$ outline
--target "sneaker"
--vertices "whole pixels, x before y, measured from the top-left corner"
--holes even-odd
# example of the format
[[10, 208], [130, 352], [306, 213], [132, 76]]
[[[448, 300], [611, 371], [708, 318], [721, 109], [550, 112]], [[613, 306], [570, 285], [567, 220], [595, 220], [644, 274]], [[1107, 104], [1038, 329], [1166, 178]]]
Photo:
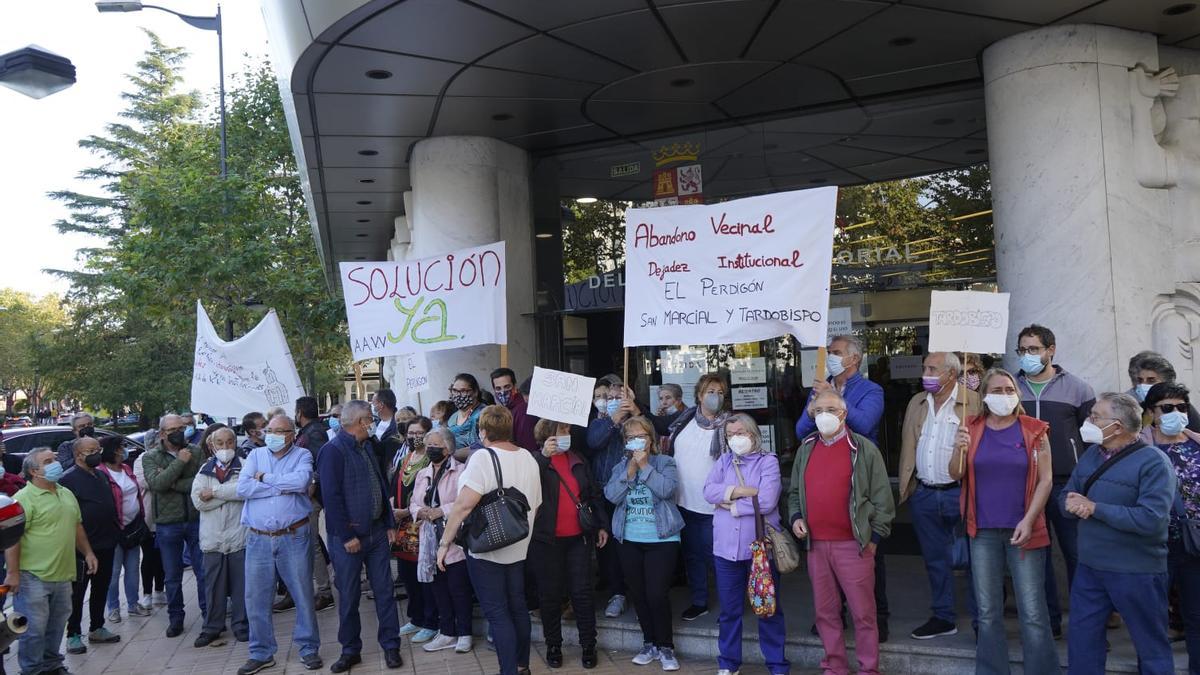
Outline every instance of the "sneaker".
[[473, 638], [471, 635], [459, 636], [455, 646], [455, 652], [461, 654], [470, 652], [473, 647]]
[[702, 616], [706, 615], [709, 611], [706, 606], [696, 605], [692, 605], [682, 613], [681, 618], [686, 621], [692, 621]]
[[90, 631], [88, 635], [88, 641], [92, 644], [97, 644], [116, 643], [121, 641], [121, 636], [110, 632], [105, 626], [98, 629]]
[[134, 616], [145, 617], [153, 615], [150, 607], [144, 607], [139, 603], [138, 603], [128, 608], [128, 614], [132, 617]]
[[912, 631], [911, 638], [919, 640], [925, 640], [944, 636], [948, 636], [957, 634], [958, 630], [955, 624], [937, 617], [932, 617], [924, 624]]
[[82, 654], [87, 652], [87, 648], [83, 642], [82, 635], [74, 635], [67, 638], [67, 654]]
[[399, 635], [402, 636], [411, 634], [419, 632], [422, 629], [411, 622], [407, 622], [404, 626], [400, 628]]
[[457, 638], [439, 633], [434, 639], [423, 645], [423, 650], [427, 652], [435, 652], [455, 647], [458, 640]]
[[728, 669], [721, 669], [717, 671], [717, 675], [740, 675], [740, 671], [732, 671]]
[[678, 661], [674, 654], [673, 648], [668, 648], [664, 647], [659, 650], [661, 664], [663, 671], [676, 671], [680, 669], [680, 666]]
[[639, 653], [633, 657], [632, 662], [636, 665], [646, 665], [660, 658], [659, 650], [653, 645], [649, 643], [645, 643]]
[[157, 591], [152, 594], [152, 601], [154, 605], [159, 606], [166, 606], [168, 602], [166, 595], [164, 591]]
[[272, 611], [275, 613], [280, 613], [294, 609], [295, 605], [293, 600], [290, 595], [285, 595], [272, 605]]
[[322, 597], [318, 597], [315, 602], [314, 611], [319, 612], [334, 606], [335, 602], [332, 596], [326, 596]]
[[409, 639], [414, 644], [419, 644], [428, 642], [435, 638], [437, 631], [430, 629], [422, 629]]
[[201, 648], [210, 646], [217, 647], [227, 644], [226, 640], [221, 638], [219, 634], [212, 634], [202, 632], [194, 642], [194, 648]]
[[605, 612], [606, 618], [618, 618], [623, 614], [626, 608], [626, 599], [624, 595], [613, 595], [608, 602]]
[[121, 623], [122, 617], [119, 608], [110, 611], [106, 616], [106, 622], [110, 623], [117, 624]]
[[144, 594], [139, 600], [137, 604], [140, 608], [148, 610], [152, 609], [155, 603], [151, 595], [149, 594]]
[[320, 670], [323, 666], [323, 661], [320, 657], [316, 652], [301, 656], [301, 661], [306, 670]]
[[374, 593], [372, 589], [368, 588], [365, 593], [366, 598], [372, 600], [376, 597], [375, 596]]
[[253, 675], [267, 668], [275, 666], [276, 663], [273, 657], [268, 657], [267, 660], [261, 661], [254, 659], [248, 659], [246, 663], [237, 671], [237, 675]]

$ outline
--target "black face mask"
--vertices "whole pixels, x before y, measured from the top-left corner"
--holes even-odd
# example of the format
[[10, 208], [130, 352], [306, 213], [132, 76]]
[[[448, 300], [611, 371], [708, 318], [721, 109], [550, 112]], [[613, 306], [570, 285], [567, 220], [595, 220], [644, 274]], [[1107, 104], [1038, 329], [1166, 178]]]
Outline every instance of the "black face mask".
[[95, 426], [87, 426], [82, 428], [78, 432], [78, 437], [95, 437]]
[[166, 436], [166, 439], [169, 444], [177, 448], [181, 448], [186, 447], [186, 438], [182, 430], [178, 430], [170, 433]]
[[85, 456], [85, 463], [88, 467], [93, 468], [98, 467], [101, 462], [101, 456], [99, 453], [96, 453]]
[[426, 447], [426, 453], [432, 464], [439, 464], [446, 458], [445, 448], [440, 448]]

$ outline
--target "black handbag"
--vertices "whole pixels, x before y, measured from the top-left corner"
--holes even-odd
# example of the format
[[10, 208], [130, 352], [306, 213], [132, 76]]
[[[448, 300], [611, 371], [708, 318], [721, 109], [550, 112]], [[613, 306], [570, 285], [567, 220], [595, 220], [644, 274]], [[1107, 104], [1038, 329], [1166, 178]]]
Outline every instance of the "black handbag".
[[570, 488], [566, 481], [563, 480], [561, 475], [552, 467], [548, 468], [555, 476], [561, 485], [566, 491], [573, 502], [577, 510], [580, 528], [586, 533], [594, 533], [600, 530], [606, 529], [604, 519], [600, 517], [590, 503], [581, 502]]
[[1181, 544], [1186, 554], [1193, 557], [1200, 557], [1200, 520], [1191, 519], [1187, 517], [1187, 513], [1181, 496], [1177, 489], [1173, 510], [1180, 532]]
[[482, 496], [476, 506], [464, 521], [463, 526], [459, 533], [460, 543], [472, 553], [484, 553], [496, 550], [524, 540], [531, 534], [528, 516], [530, 507], [526, 496], [514, 487], [505, 488], [499, 462], [495, 451], [491, 448], [482, 448], [490, 454], [498, 487]]
[[150, 537], [150, 531], [141, 513], [130, 523], [122, 529], [119, 535], [119, 544], [121, 548], [127, 551], [138, 547]]

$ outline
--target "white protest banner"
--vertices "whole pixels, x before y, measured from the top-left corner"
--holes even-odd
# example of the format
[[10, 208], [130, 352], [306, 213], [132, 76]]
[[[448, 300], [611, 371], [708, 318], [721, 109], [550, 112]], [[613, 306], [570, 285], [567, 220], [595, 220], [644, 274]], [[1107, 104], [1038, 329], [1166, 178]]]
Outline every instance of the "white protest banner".
[[528, 414], [536, 417], [583, 426], [587, 426], [596, 379], [535, 366], [530, 387], [530, 393], [527, 405]]
[[435, 351], [484, 344], [506, 344], [506, 271], [504, 241], [492, 244], [416, 260], [389, 262], [343, 262], [339, 265], [349, 327], [352, 354], [355, 361], [378, 357]]
[[972, 291], [931, 291], [929, 351], [960, 351], [976, 353], [1005, 353], [1008, 323], [1009, 294]]
[[217, 419], [232, 417], [240, 418], [250, 412], [264, 412], [273, 406], [283, 406], [290, 410], [296, 399], [305, 395], [304, 390], [277, 315], [272, 309], [252, 331], [231, 342], [226, 342], [218, 336], [209, 317], [199, 301], [197, 301], [197, 329], [190, 405], [192, 410], [206, 413]]
[[771, 194], [715, 204], [633, 209], [626, 211], [626, 293], [624, 346], [752, 342], [792, 334], [805, 345], [825, 345], [837, 188], [825, 188]]
[[410, 393], [417, 393], [429, 390], [429, 378], [427, 360], [424, 353], [406, 354], [402, 362], [406, 386], [406, 390]]

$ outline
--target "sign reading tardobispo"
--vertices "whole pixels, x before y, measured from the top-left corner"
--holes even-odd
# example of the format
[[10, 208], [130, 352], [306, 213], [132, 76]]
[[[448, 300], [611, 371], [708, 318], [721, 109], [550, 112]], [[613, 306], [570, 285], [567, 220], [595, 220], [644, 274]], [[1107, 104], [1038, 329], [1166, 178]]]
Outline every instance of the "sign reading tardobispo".
[[806, 345], [825, 345], [837, 188], [827, 188], [779, 193], [709, 205], [677, 206], [628, 210], [626, 216], [626, 277], [625, 346], [754, 342], [791, 333]]
[[1005, 353], [1008, 325], [1009, 294], [972, 291], [932, 291], [929, 326], [929, 351], [962, 351], [976, 353]]
[[353, 360], [442, 350], [484, 344], [506, 344], [506, 267], [503, 241], [489, 245], [466, 249], [424, 259], [390, 262], [342, 262], [339, 266], [348, 320]]

